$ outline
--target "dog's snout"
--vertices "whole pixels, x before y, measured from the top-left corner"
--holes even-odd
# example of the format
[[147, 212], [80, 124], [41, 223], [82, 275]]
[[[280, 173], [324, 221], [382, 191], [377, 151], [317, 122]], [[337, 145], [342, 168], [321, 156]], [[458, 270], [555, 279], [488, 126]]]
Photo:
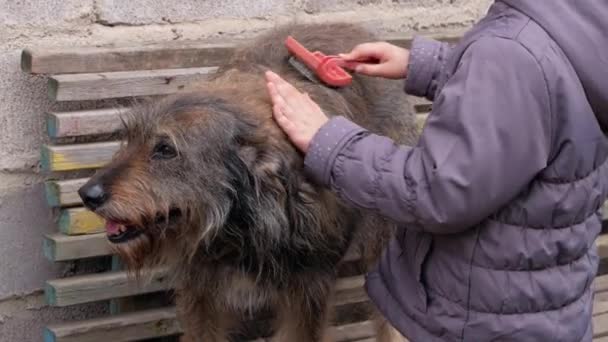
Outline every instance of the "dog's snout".
[[108, 195], [104, 188], [101, 184], [97, 183], [93, 183], [91, 184], [86, 184], [80, 188], [78, 192], [84, 204], [90, 209], [96, 209], [102, 206], [108, 199]]

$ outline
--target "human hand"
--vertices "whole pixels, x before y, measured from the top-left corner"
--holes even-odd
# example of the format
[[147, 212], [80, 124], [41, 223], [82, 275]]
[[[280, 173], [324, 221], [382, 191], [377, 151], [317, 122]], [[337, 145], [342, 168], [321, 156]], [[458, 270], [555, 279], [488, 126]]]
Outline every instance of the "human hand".
[[[346, 61], [360, 61], [360, 64], [355, 68], [355, 72], [366, 75], [395, 79], [405, 78], [410, 55], [409, 50], [384, 42], [375, 42], [371, 43], [365, 43], [358, 45], [349, 53], [338, 55]], [[369, 61], [377, 61], [375, 63]]]
[[267, 82], [267, 88], [273, 103], [273, 115], [277, 123], [288, 136], [295, 146], [303, 152], [307, 152], [310, 142], [316, 133], [328, 120], [328, 119], [321, 109], [307, 94], [299, 92], [298, 90], [275, 73], [268, 70], [265, 75]]

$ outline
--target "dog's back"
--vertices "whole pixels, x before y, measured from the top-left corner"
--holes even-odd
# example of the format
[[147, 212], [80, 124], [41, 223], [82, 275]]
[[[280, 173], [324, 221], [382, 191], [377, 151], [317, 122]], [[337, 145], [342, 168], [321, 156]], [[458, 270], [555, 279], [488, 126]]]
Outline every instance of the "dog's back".
[[[403, 82], [398, 80], [378, 79], [355, 74], [353, 84], [348, 87], [335, 89], [319, 84], [314, 84], [308, 80], [288, 62], [290, 56], [285, 44], [286, 37], [291, 35], [310, 51], [320, 51], [328, 55], [334, 55], [351, 51], [358, 44], [376, 41], [380, 39], [369, 31], [357, 25], [342, 23], [328, 24], [296, 24], [279, 27], [261, 36], [238, 49], [230, 60], [221, 68], [220, 72], [227, 70], [237, 70], [247, 73], [259, 73], [265, 69], [271, 69], [309, 93], [313, 98], [317, 97], [325, 107], [327, 116], [340, 115], [347, 116], [355, 122], [376, 133], [382, 134], [402, 143], [411, 144], [415, 143], [415, 119], [411, 107], [403, 90]], [[338, 108], [332, 107], [339, 101]]]

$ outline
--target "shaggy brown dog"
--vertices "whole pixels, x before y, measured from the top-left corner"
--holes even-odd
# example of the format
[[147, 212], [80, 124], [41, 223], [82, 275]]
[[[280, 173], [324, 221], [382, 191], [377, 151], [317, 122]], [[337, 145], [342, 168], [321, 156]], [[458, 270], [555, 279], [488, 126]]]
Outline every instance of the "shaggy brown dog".
[[[339, 265], [350, 248], [363, 256], [357, 264], [363, 273], [377, 257], [392, 233], [393, 225], [376, 216], [346, 206], [333, 193], [312, 183], [303, 172], [303, 158], [272, 120], [270, 100], [266, 92], [263, 72], [268, 69], [276, 71], [314, 99], [328, 115], [343, 115], [371, 130], [405, 143], [414, 143], [415, 121], [399, 82], [356, 76], [351, 87], [335, 89], [308, 81], [288, 64], [284, 40], [289, 33], [311, 50], [319, 50], [329, 54], [348, 51], [358, 43], [376, 40], [367, 32], [351, 25], [311, 25], [280, 28], [237, 50], [231, 60], [221, 67], [216, 77], [200, 86], [196, 93], [172, 96], [137, 107], [126, 120], [126, 144], [109, 164], [80, 189], [80, 195], [88, 207], [107, 220], [108, 238], [132, 270], [141, 270], [149, 266], [167, 265], [175, 281], [180, 319], [186, 335], [193, 341], [226, 341], [228, 331], [237, 326], [246, 313], [266, 306], [276, 312], [275, 337], [277, 341], [306, 342], [331, 340], [326, 328], [331, 319], [331, 299]], [[380, 340], [387, 330], [379, 327]]]

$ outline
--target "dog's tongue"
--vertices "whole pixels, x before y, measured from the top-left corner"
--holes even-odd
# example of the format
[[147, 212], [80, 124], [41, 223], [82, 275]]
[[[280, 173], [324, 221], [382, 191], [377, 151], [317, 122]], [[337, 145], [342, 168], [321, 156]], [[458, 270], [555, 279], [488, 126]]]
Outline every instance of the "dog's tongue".
[[107, 234], [112, 235], [116, 235], [120, 234], [120, 224], [116, 222], [107, 220], [109, 221], [106, 222], [106, 230]]

